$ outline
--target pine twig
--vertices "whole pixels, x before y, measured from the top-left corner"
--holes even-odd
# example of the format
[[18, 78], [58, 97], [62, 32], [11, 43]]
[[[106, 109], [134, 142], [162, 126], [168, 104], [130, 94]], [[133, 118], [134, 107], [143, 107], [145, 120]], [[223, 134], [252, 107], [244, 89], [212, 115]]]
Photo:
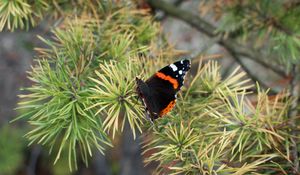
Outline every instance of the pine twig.
[[[161, 10], [167, 14], [183, 21], [210, 37], [215, 37], [218, 35], [215, 33], [216, 29], [213, 25], [212, 25], [203, 19], [189, 11], [185, 10], [183, 10], [173, 5], [174, 4], [167, 3], [161, 0], [147, 0], [150, 6], [151, 6], [155, 9], [157, 9]], [[270, 69], [274, 72], [283, 77], [287, 77], [285, 71], [270, 63], [267, 63], [261, 59], [265, 57], [260, 52], [255, 50], [248, 47], [243, 46], [235, 41], [234, 39], [230, 38], [223, 38], [218, 41], [218, 43], [224, 47], [229, 50], [233, 50], [237, 55], [246, 57], [258, 63], [264, 67]]]
[[300, 94], [300, 74], [299, 70], [300, 66], [299, 64], [297, 65], [294, 64], [292, 67], [291, 76], [292, 74], [292, 79], [290, 84], [290, 88], [291, 96], [292, 100], [290, 108], [288, 112], [288, 115], [290, 119], [290, 125], [292, 129], [291, 134], [292, 135], [291, 140], [291, 152], [293, 160], [293, 168], [294, 174], [299, 174], [299, 159], [297, 147], [297, 139], [296, 141], [297, 134], [295, 130], [297, 124], [296, 123], [297, 120], [296, 120], [298, 112], [297, 108], [299, 104], [298, 105], [298, 101]]

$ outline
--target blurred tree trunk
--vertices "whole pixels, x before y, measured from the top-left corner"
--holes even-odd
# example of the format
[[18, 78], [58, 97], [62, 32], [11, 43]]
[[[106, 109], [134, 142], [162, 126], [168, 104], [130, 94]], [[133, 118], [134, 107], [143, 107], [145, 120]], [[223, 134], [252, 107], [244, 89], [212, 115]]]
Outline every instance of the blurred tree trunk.
[[120, 165], [121, 167], [121, 175], [144, 175], [148, 174], [143, 164], [143, 161], [141, 155], [141, 149], [140, 140], [141, 142], [139, 135], [137, 135], [137, 137], [134, 141], [133, 137], [132, 132], [128, 123], [126, 121], [125, 126], [123, 133], [122, 142], [122, 152]]
[[93, 159], [93, 163], [94, 171], [95, 175], [111, 175], [110, 167], [107, 163], [107, 161], [104, 155], [103, 156], [100, 152], [96, 152], [93, 158], [95, 159]]

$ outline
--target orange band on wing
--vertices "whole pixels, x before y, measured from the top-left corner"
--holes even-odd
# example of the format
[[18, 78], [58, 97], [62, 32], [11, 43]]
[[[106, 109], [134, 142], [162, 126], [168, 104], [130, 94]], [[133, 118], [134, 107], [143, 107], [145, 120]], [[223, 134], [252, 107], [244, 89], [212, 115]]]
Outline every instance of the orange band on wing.
[[178, 81], [170, 76], [168, 76], [160, 72], [158, 72], [157, 71], [156, 76], [164, 80], [165, 80], [169, 81], [173, 86], [175, 90], [176, 89], [178, 88]]
[[170, 111], [172, 110], [175, 105], [176, 101], [174, 100], [170, 102], [167, 107], [162, 110], [159, 115], [160, 117], [166, 114]]

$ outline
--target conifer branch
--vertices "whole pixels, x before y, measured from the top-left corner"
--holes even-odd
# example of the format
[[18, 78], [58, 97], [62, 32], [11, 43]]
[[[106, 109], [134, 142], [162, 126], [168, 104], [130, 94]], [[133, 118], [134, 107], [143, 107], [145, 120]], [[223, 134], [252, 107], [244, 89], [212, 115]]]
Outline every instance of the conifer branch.
[[[186, 10], [181, 9], [169, 3], [163, 1], [151, 0], [147, 0], [148, 2], [154, 9], [158, 9], [163, 11], [167, 14], [171, 16], [179, 19], [194, 27], [201, 32], [202, 32], [210, 37], [215, 37], [219, 34], [215, 33], [216, 30], [216, 27], [215, 27], [203, 19], [198, 16]], [[240, 56], [244, 56], [250, 59], [271, 70], [281, 76], [285, 77], [286, 75], [285, 71], [274, 65], [270, 63], [267, 63], [261, 59], [265, 57], [261, 52], [255, 50], [248, 47], [243, 46], [235, 41], [234, 39], [230, 38], [225, 38], [223, 37], [217, 42], [221, 45], [227, 49], [233, 51], [238, 55]]]
[[260, 19], [259, 20], [267, 24], [267, 26], [271, 26], [278, 30], [279, 31], [285, 33], [287, 35], [294, 35], [294, 31], [293, 31], [286, 27], [281, 24], [276, 18], [272, 16], [268, 16], [268, 15], [263, 13], [262, 11], [255, 8], [249, 7], [249, 12], [246, 13], [255, 13], [259, 16], [256, 17]]
[[[204, 65], [199, 64], [197, 71], [189, 76], [188, 87], [183, 87], [178, 96], [177, 106], [167, 116], [154, 121], [154, 126], [144, 120], [144, 112], [141, 101], [137, 101], [136, 86], [134, 79], [138, 74], [144, 79], [167, 63], [164, 58], [175, 58], [176, 53], [173, 48], [159, 39], [159, 28], [144, 11], [139, 12], [132, 6], [117, 5], [112, 1], [83, 1], [88, 2], [99, 2], [93, 16], [89, 17], [89, 8], [76, 18], [70, 18], [70, 24], [64, 23], [63, 27], [54, 31], [53, 39], [40, 39], [48, 45], [47, 49], [37, 49], [40, 53], [36, 64], [29, 73], [29, 79], [33, 80], [33, 85], [27, 89], [26, 94], [19, 95], [22, 99], [19, 104], [20, 115], [17, 119], [22, 118], [28, 121], [32, 129], [26, 135], [31, 144], [36, 143], [50, 147], [51, 154], [56, 154], [55, 162], [64, 157], [68, 162], [70, 170], [76, 169], [80, 161], [78, 174], [82, 174], [83, 166], [88, 164], [89, 157], [93, 156], [96, 150], [103, 154], [106, 147], [112, 145], [108, 131], [113, 137], [126, 127], [123, 139], [128, 142], [128, 134], [138, 139], [140, 133], [146, 129], [151, 130], [149, 137], [145, 139], [145, 163], [158, 162], [157, 174], [289, 174], [299, 174], [299, 165], [297, 147], [296, 122], [300, 83], [299, 67], [293, 66], [291, 88], [293, 101], [291, 107], [289, 94], [284, 92], [271, 96], [257, 84], [257, 92], [248, 99], [249, 90], [253, 87], [247, 75], [264, 86], [268, 86], [244, 64], [242, 58], [247, 57], [285, 77], [285, 72], [263, 60], [265, 52], [255, 51], [239, 44], [234, 37], [225, 38], [215, 32], [216, 28], [198, 16], [162, 1], [148, 0], [152, 6], [186, 22], [213, 38], [212, 41], [224, 46], [245, 71], [240, 71], [239, 66], [223, 79], [217, 62], [211, 61]], [[20, 152], [19, 144], [7, 144], [18, 142], [7, 132], [0, 132], [0, 138], [10, 138], [0, 142], [0, 157]], [[136, 150], [127, 150], [127, 146], [122, 148], [125, 156], [135, 154], [139, 148], [130, 146]], [[34, 169], [39, 150], [34, 151], [29, 166]], [[5, 163], [0, 164], [0, 175], [3, 168]], [[136, 173], [138, 164], [132, 163]], [[154, 63], [151, 57], [157, 57]], [[22, 160], [17, 157], [14, 162]], [[292, 52], [297, 56], [299, 52]], [[127, 172], [121, 168], [122, 173]]]
[[287, 10], [290, 10], [298, 7], [299, 5], [300, 7], [300, 1], [298, 0], [293, 0], [289, 1], [286, 1], [288, 2], [283, 5], [285, 6]]
[[287, 151], [283, 145], [287, 139], [287, 135], [279, 129], [274, 129], [286, 121], [286, 111], [288, 104], [286, 101], [287, 94], [283, 93], [275, 95], [273, 99], [269, 98], [268, 93], [260, 90], [259, 85], [257, 85], [257, 101], [253, 102], [246, 98], [247, 95], [246, 90], [252, 87], [247, 85], [248, 81], [244, 80], [245, 72], [240, 72], [236, 68], [224, 81], [220, 77], [220, 69], [216, 62], [211, 61], [203, 66], [199, 66], [197, 73], [192, 79], [187, 91], [185, 91], [183, 97], [185, 102], [180, 104], [181, 109], [172, 113], [170, 116], [158, 120], [152, 129], [153, 138], [147, 141], [144, 153], [149, 155], [144, 162], [148, 163], [154, 161], [158, 162], [157, 174], [205, 174], [205, 172], [214, 172], [210, 174], [239, 174], [258, 173], [271, 174], [275, 172], [279, 173], [287, 174], [283, 167], [289, 159], [284, 153]]

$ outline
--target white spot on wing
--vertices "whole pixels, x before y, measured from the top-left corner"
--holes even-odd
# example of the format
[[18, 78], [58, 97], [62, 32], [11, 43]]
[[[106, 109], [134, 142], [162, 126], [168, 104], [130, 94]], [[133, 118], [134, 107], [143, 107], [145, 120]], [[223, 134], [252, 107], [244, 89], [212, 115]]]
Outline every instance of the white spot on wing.
[[179, 70], [179, 74], [181, 75], [183, 73], [182, 70]]
[[171, 67], [174, 72], [178, 70], [176, 69], [178, 69], [176, 65], [172, 64], [168, 65]]
[[183, 60], [181, 60], [180, 63], [183, 64]]

